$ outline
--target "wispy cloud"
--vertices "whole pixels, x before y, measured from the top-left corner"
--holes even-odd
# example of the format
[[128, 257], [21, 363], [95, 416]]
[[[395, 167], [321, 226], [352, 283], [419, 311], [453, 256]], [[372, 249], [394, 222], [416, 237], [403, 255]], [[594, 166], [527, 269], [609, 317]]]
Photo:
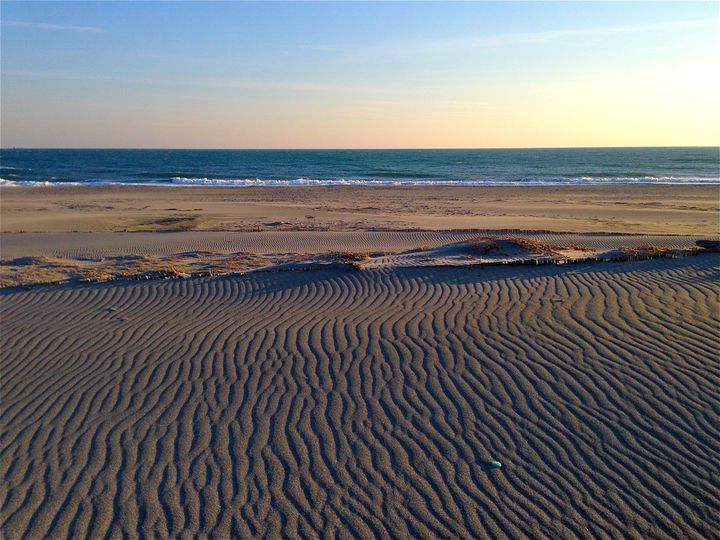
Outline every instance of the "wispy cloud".
[[91, 33], [101, 33], [105, 31], [103, 28], [88, 26], [66, 25], [41, 22], [20, 21], [14, 20], [3, 21], [3, 25], [18, 27], [34, 29], [57, 31], [67, 31]]
[[233, 79], [192, 79], [183, 82], [189, 85], [218, 89], [257, 90], [268, 90], [328, 93], [364, 92], [368, 93], [389, 92], [397, 91], [398, 89], [390, 86], [382, 85], [382, 86], [359, 84], [351, 82], [320, 82], [277, 80]]
[[669, 21], [636, 25], [626, 25], [520, 32], [514, 32], [484, 35], [402, 41], [393, 41], [372, 45], [368, 47], [348, 45], [308, 45], [309, 49], [351, 53], [365, 52], [374, 55], [407, 55], [480, 49], [507, 46], [540, 44], [558, 40], [579, 38], [602, 37], [623, 34], [643, 33], [712, 26], [717, 24], [715, 20], [705, 19]]
[[2, 77], [35, 78], [54, 80], [109, 82], [140, 84], [162, 84], [176, 86], [197, 87], [221, 90], [273, 90], [295, 92], [326, 92], [324, 93], [355, 91], [375, 92], [392, 90], [384, 87], [368, 86], [353, 84], [318, 83], [305, 81], [261, 80], [243, 79], [185, 79], [181, 80], [169, 79], [142, 79], [113, 75], [73, 73], [49, 71], [21, 70], [7, 69], [1, 72]]
[[460, 45], [478, 46], [499, 45], [518, 43], [539, 43], [566, 38], [601, 36], [608, 36], [618, 34], [642, 33], [685, 28], [715, 25], [716, 21], [705, 19], [698, 20], [668, 21], [637, 25], [624, 25], [541, 31], [503, 34], [458, 41]]
[[21, 70], [16, 70], [11, 69], [1, 71], [2, 76], [49, 79], [56, 80], [73, 80], [96, 81], [119, 81], [126, 80], [121, 77], [115, 76], [84, 74], [65, 73], [45, 71]]
[[337, 85], [297, 81], [276, 81], [260, 80], [226, 79], [210, 79], [208, 80], [195, 81], [191, 84], [208, 87], [231, 89], [242, 89], [251, 90], [255, 89], [262, 90], [288, 90], [311, 91], [334, 91], [341, 87]]
[[450, 100], [441, 105], [444, 108], [457, 111], [466, 111], [470, 110], [479, 111], [494, 111], [507, 110], [509, 106], [495, 103], [491, 103], [486, 101], [468, 100]]

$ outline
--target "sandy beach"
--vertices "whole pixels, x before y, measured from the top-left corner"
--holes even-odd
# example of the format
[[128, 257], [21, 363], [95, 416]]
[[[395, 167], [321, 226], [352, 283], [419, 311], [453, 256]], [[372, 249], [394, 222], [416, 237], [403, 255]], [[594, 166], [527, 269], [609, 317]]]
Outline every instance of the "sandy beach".
[[0, 191], [1, 232], [81, 232], [213, 230], [217, 231], [306, 230], [449, 229], [511, 229], [592, 232], [685, 234], [718, 234], [719, 189], [712, 185], [610, 185], [606, 186], [576, 186], [462, 187], [458, 186], [376, 187], [367, 186], [258, 188], [118, 186], [95, 187], [5, 188]]
[[244, 540], [317, 539], [720, 540], [720, 79], [717, 70], [720, 10], [718, 2], [424, 2], [58, 2], [2, 2], [0, 140], [0, 540]]
[[[0, 289], [2, 398], [0, 427], [0, 529], [4, 538], [157, 537], [523, 538], [709, 538], [720, 528], [720, 485], [718, 254], [696, 250], [697, 239], [717, 239], [717, 186], [548, 187], [544, 188], [77, 188], [8, 188], [0, 191], [2, 269], [10, 281], [27, 269], [65, 278], [87, 265], [206, 265], [229, 273], [141, 281], [122, 279]], [[654, 245], [646, 260], [573, 261], [571, 254], [636, 253]], [[523, 246], [533, 265], [498, 264]]]

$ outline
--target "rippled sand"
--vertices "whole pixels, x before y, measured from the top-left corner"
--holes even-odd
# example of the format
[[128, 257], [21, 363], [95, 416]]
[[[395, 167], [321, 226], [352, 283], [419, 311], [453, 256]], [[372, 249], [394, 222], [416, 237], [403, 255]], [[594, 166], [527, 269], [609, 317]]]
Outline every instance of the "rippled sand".
[[[361, 271], [276, 272], [199, 279], [57, 287], [2, 292], [0, 456], [0, 530], [6, 538], [111, 537], [420, 537], [712, 537], [720, 527], [720, 465], [717, 255], [568, 266], [462, 268], [391, 268]], [[502, 469], [491, 469], [490, 460], [502, 462]]]

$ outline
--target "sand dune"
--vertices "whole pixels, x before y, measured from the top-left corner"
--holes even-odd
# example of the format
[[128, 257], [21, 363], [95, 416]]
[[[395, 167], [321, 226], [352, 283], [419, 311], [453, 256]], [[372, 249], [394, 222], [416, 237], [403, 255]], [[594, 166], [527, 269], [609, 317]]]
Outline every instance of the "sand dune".
[[[720, 463], [717, 256], [703, 255], [675, 260], [550, 266], [267, 273], [201, 279], [56, 287], [0, 294], [3, 330], [0, 340], [3, 403], [0, 421], [0, 527], [7, 538], [150, 536], [279, 537], [627, 537], [709, 538], [720, 529]], [[490, 460], [500, 460], [502, 469], [490, 469]]]
[[[277, 270], [323, 269], [339, 265], [365, 269], [372, 268], [458, 265], [580, 261], [593, 259], [606, 260], [625, 258], [628, 250], [657, 246], [651, 250], [672, 250], [672, 257], [697, 252], [697, 236], [533, 233], [498, 232], [484, 233], [461, 231], [323, 232], [289, 231], [285, 232], [240, 233], [195, 232], [131, 234], [113, 233], [47, 233], [23, 235], [1, 234], [0, 287], [22, 287], [73, 282], [92, 282], [122, 279], [139, 280], [213, 276], [264, 269]], [[477, 239], [491, 239], [492, 250], [477, 250]]]

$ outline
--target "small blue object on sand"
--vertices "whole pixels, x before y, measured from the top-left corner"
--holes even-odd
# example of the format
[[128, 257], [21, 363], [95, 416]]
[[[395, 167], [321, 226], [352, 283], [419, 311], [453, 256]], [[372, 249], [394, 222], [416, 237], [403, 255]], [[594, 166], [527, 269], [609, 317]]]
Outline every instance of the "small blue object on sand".
[[489, 463], [490, 467], [494, 469], [498, 469], [502, 467], [502, 464], [498, 461], [497, 461], [494, 460]]

